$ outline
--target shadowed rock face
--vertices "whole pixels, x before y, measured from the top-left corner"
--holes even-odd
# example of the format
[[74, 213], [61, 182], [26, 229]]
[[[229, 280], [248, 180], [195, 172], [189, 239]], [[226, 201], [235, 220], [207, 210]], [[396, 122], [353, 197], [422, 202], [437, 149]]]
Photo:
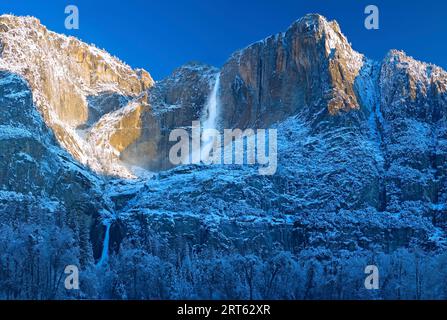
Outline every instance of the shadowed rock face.
[[445, 209], [443, 204], [446, 200], [446, 154], [447, 87], [447, 73], [439, 67], [419, 62], [398, 51], [391, 51], [382, 64], [380, 75], [380, 103], [383, 145], [386, 162], [385, 167], [386, 171], [387, 201], [388, 206], [405, 201], [420, 201], [432, 204], [432, 214], [435, 220], [439, 219]]
[[[48, 214], [55, 219], [69, 218], [79, 238], [84, 245], [89, 244], [91, 240], [88, 235], [95, 219], [99, 219], [99, 212], [112, 210], [107, 204], [101, 190], [103, 181], [81, 165], [67, 152], [59, 146], [52, 131], [48, 128], [33, 102], [32, 91], [25, 79], [18, 75], [7, 71], [0, 71], [0, 208], [0, 212], [6, 212], [10, 215], [26, 216], [28, 211], [34, 214], [41, 212], [43, 222]], [[83, 247], [85, 251], [87, 257], [89, 248]]]
[[84, 128], [88, 128], [95, 124], [103, 115], [113, 112], [125, 106], [132, 100], [132, 96], [124, 96], [118, 93], [112, 91], [110, 92], [102, 92], [97, 95], [91, 96], [87, 98], [88, 104], [88, 118], [85, 124], [80, 127]]

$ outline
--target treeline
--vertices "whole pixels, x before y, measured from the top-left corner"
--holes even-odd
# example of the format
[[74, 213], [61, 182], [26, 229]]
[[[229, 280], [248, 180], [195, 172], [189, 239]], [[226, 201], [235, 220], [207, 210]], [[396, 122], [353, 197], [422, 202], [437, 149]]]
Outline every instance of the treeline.
[[[163, 259], [127, 244], [120, 253], [112, 258], [106, 272], [100, 275], [102, 285], [99, 292], [89, 292], [92, 296], [115, 299], [297, 299], [447, 299], [447, 254], [428, 254], [416, 249], [402, 249], [391, 254], [364, 252], [343, 252], [335, 256], [323, 250], [312, 250], [303, 252], [298, 256], [281, 250], [268, 257], [253, 255], [227, 254], [223, 252], [189, 253], [182, 257], [174, 252], [169, 253], [171, 259]], [[367, 290], [364, 284], [367, 276], [364, 272], [367, 265], [376, 265], [379, 269], [380, 290]]]
[[[54, 225], [50, 228], [43, 228], [31, 223], [13, 224], [9, 225], [2, 223], [0, 227], [0, 299], [447, 299], [447, 253], [426, 253], [417, 249], [402, 249], [390, 254], [361, 251], [332, 253], [323, 249], [304, 250], [298, 255], [279, 250], [261, 255], [232, 253], [203, 248], [199, 251], [186, 246], [181, 250], [173, 250], [159, 237], [149, 238], [144, 246], [134, 240], [123, 243], [118, 254], [112, 254], [107, 264], [101, 268], [96, 267], [92, 261], [83, 257], [77, 236], [70, 228]], [[66, 290], [64, 286], [64, 267], [73, 264], [80, 264], [80, 290]], [[364, 284], [366, 276], [364, 270], [367, 265], [376, 265], [380, 272], [380, 290], [366, 290]], [[80, 261], [87, 261], [83, 267]]]
[[[50, 209], [48, 200], [42, 205], [25, 199], [20, 201], [20, 205], [13, 205], [11, 201], [0, 203], [0, 299], [245, 299], [436, 299], [447, 299], [447, 251], [427, 252], [416, 247], [397, 250], [391, 253], [384, 253], [379, 249], [372, 251], [331, 251], [322, 247], [304, 250], [297, 254], [283, 250], [279, 244], [268, 250], [257, 248], [243, 252], [232, 249], [224, 251], [206, 245], [196, 246], [187, 243], [186, 239], [179, 240], [175, 244], [169, 243], [166, 236], [139, 229], [133, 237], [123, 242], [118, 253], [112, 251], [108, 262], [100, 268], [95, 266], [89, 234], [89, 217], [73, 212], [67, 213], [55, 203]], [[67, 276], [64, 272], [66, 265], [77, 265], [80, 271], [80, 290], [66, 290], [64, 283]], [[364, 284], [367, 276], [364, 272], [367, 265], [376, 265], [379, 269], [379, 280], [380, 290], [366, 290]]]

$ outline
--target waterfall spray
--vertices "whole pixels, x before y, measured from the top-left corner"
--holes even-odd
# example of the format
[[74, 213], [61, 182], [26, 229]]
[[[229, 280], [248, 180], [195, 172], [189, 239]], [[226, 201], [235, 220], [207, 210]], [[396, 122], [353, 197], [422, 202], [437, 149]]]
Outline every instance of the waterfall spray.
[[[219, 98], [218, 98], [220, 83], [220, 73], [217, 75], [213, 89], [207, 102], [206, 108], [207, 112], [207, 119], [203, 122], [202, 127], [203, 130], [210, 129], [218, 129], [217, 125], [219, 113]], [[213, 147], [214, 143], [214, 139], [205, 139], [207, 140], [202, 139], [202, 144], [200, 152], [201, 160], [202, 162], [209, 161], [210, 153]]]

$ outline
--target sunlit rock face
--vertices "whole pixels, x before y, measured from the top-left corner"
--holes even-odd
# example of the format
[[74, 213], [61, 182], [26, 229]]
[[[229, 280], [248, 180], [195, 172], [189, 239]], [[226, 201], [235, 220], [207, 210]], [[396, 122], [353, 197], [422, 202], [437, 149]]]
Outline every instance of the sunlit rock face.
[[[93, 167], [96, 171], [112, 174], [114, 170], [106, 166], [101, 159], [106, 155], [100, 155], [99, 159], [91, 156], [96, 146], [89, 144], [84, 138], [87, 130], [104, 115], [125, 106], [129, 100], [133, 99], [152, 86], [154, 82], [148, 73], [143, 70], [133, 70], [128, 66], [105, 52], [71, 37], [67, 37], [47, 30], [37, 19], [29, 17], [18, 17], [3, 15], [0, 19], [0, 33], [1, 53], [0, 68], [9, 70], [23, 76], [29, 83], [33, 91], [34, 101], [49, 127], [53, 129], [59, 142], [78, 160]], [[125, 175], [125, 168], [118, 168], [116, 173]]]
[[322, 121], [340, 113], [359, 109], [360, 107], [354, 88], [354, 82], [363, 64], [363, 57], [352, 49], [340, 30], [337, 22], [329, 22], [319, 15], [309, 15], [294, 23], [287, 31], [268, 38], [235, 53], [223, 67], [221, 79], [222, 85], [221, 94], [223, 114], [221, 126], [228, 128], [267, 127], [273, 123], [283, 120], [291, 115], [300, 113], [309, 119]]

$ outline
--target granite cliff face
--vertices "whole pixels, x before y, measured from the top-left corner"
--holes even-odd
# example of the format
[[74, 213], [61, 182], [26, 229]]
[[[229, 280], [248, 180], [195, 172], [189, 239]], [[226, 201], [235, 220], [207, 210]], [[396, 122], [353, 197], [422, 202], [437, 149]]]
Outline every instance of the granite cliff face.
[[[215, 252], [269, 257], [279, 250], [330, 264], [336, 256], [347, 254], [390, 254], [398, 250], [414, 248], [431, 254], [444, 250], [446, 245], [447, 181], [446, 163], [447, 147], [447, 73], [439, 67], [417, 61], [401, 52], [392, 50], [381, 62], [372, 61], [353, 50], [337, 24], [317, 15], [309, 15], [297, 21], [285, 32], [265, 39], [233, 54], [221, 69], [190, 62], [165, 79], [155, 83], [145, 70], [134, 70], [106, 53], [77, 40], [50, 32], [34, 18], [0, 16], [0, 174], [0, 217], [9, 222], [11, 210], [20, 219], [35, 221], [25, 211], [44, 212], [47, 220], [38, 222], [43, 230], [54, 224], [74, 231], [74, 246], [80, 253], [75, 254], [87, 269], [106, 254], [115, 255], [111, 268], [121, 268], [117, 261], [131, 252], [137, 252], [136, 260], [149, 253], [165, 260], [178, 257], [172, 268], [182, 274], [184, 258]], [[218, 128], [274, 128], [278, 130], [278, 170], [274, 176], [259, 176], [257, 167], [230, 165], [173, 167], [167, 158], [172, 143], [168, 138], [172, 129], [191, 127], [191, 122], [207, 118], [206, 105], [218, 77], [221, 81], [217, 93], [219, 101]], [[48, 217], [61, 217], [57, 224]], [[274, 297], [269, 291], [261, 297]]]
[[363, 56], [353, 50], [335, 22], [330, 22], [318, 15], [308, 15], [293, 24], [286, 32], [268, 38], [252, 45], [234, 54], [222, 69], [222, 82], [221, 95], [223, 110], [222, 126], [228, 128], [267, 127], [276, 122], [284, 120], [291, 115], [300, 113], [316, 122], [321, 122], [341, 113], [361, 109], [354, 88], [354, 83], [364, 62]]
[[153, 171], [159, 171], [168, 169], [173, 167], [168, 158], [170, 148], [175, 144], [169, 141], [169, 133], [176, 128], [189, 128], [193, 122], [202, 118], [205, 104], [217, 74], [218, 70], [212, 67], [195, 63], [190, 63], [175, 70], [171, 76], [159, 82], [127, 106], [114, 112], [109, 113], [96, 123], [89, 134], [89, 139], [95, 145], [112, 149], [119, 159], [131, 166], [136, 166]]
[[169, 142], [169, 133], [175, 128], [187, 128], [191, 127], [192, 122], [203, 118], [204, 108], [209, 95], [212, 89], [218, 70], [210, 66], [194, 63], [190, 63], [175, 70], [171, 76], [159, 82], [149, 90], [147, 97], [147, 104], [151, 106], [151, 111], [143, 116], [142, 120], [144, 124], [143, 130], [137, 139], [122, 152], [121, 156], [123, 160], [133, 163], [149, 170], [158, 171], [173, 168], [169, 160], [169, 151], [175, 142]]
[[[12, 221], [25, 224], [33, 221], [45, 228], [53, 228], [67, 224], [73, 229], [74, 235], [79, 241], [74, 245], [82, 252], [81, 264], [92, 258], [91, 250], [92, 232], [102, 219], [113, 211], [113, 206], [102, 193], [104, 181], [95, 175], [88, 169], [79, 164], [68, 152], [60, 147], [53, 132], [45, 123], [37, 107], [33, 102], [33, 92], [24, 78], [8, 71], [0, 71], [0, 148], [1, 152], [0, 159], [0, 209], [2, 226], [6, 226]], [[27, 236], [32, 237], [33, 232]]]
[[284, 33], [268, 38], [234, 54], [220, 70], [198, 64], [190, 64], [178, 69], [169, 77], [159, 82], [149, 91], [147, 103], [152, 109], [145, 118], [146, 127], [129, 141], [121, 154], [121, 158], [131, 163], [156, 171], [169, 168], [171, 164], [166, 160], [170, 148], [174, 143], [167, 141], [171, 128], [190, 127], [192, 121], [202, 119], [204, 107], [216, 77], [220, 77], [219, 99], [222, 107], [218, 125], [222, 128], [267, 128], [276, 122], [285, 120], [292, 115], [301, 114], [314, 122], [315, 127], [340, 118], [335, 116], [361, 108], [354, 84], [366, 59], [351, 48], [336, 22], [328, 22], [320, 15], [309, 15], [295, 23]]
[[383, 150], [385, 155], [386, 185], [386, 206], [395, 205], [407, 201], [420, 201], [430, 207], [434, 221], [445, 220], [444, 215], [446, 195], [446, 173], [445, 162], [446, 151], [447, 73], [439, 67], [419, 62], [407, 56], [402, 52], [391, 51], [382, 64], [379, 81], [380, 124]]
[[[148, 73], [143, 70], [134, 70], [107, 53], [94, 47], [81, 42], [75, 38], [63, 36], [47, 30], [37, 19], [30, 17], [21, 18], [7, 15], [2, 15], [0, 21], [1, 68], [19, 74], [28, 81], [33, 91], [33, 99], [48, 126], [54, 131], [59, 142], [66, 149], [79, 161], [92, 167], [97, 171], [113, 174], [113, 170], [103, 164], [100, 157], [90, 157], [90, 155], [100, 153], [95, 145], [91, 145], [84, 139], [87, 130], [105, 114], [120, 108], [152, 86], [154, 82]], [[122, 167], [123, 172], [127, 171]]]

